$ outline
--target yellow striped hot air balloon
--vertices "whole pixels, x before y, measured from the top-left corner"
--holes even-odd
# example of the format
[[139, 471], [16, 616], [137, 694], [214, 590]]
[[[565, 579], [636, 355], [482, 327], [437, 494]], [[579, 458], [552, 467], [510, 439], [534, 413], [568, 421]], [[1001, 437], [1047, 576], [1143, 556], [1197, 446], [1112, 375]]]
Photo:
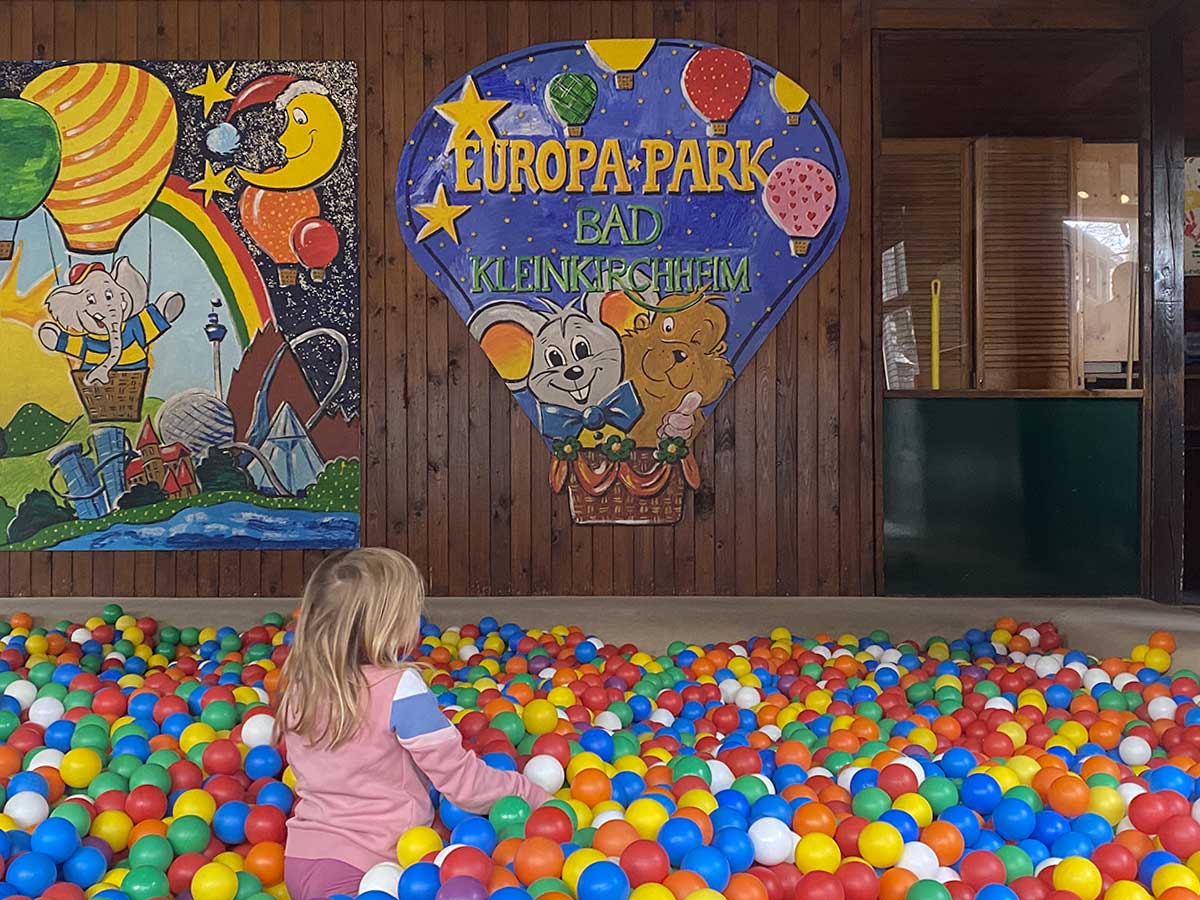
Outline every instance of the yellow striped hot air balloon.
[[167, 87], [151, 73], [129, 64], [105, 63], [72, 63], [50, 69], [33, 78], [20, 95], [44, 108], [55, 121], [62, 139], [62, 165], [45, 205], [63, 232], [68, 250], [78, 253], [112, 253], [129, 226], [144, 212], [164, 184], [175, 152], [178, 129], [175, 101]]

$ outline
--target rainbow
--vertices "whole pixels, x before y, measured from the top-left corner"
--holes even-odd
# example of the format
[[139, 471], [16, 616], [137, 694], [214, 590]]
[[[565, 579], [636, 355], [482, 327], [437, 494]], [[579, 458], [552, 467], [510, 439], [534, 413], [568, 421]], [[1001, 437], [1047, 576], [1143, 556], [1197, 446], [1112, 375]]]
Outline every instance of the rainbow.
[[273, 317], [266, 286], [251, 255], [231, 224], [215, 203], [204, 206], [189, 189], [187, 180], [177, 175], [170, 175], [156, 199], [148, 207], [147, 213], [172, 228], [197, 252], [223, 296], [240, 346], [245, 349], [253, 338]]

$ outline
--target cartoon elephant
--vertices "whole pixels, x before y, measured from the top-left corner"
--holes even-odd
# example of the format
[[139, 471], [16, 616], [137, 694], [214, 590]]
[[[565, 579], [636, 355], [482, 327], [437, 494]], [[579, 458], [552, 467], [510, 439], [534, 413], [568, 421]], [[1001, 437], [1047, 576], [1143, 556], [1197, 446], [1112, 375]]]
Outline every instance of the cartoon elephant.
[[114, 369], [144, 369], [148, 367], [148, 346], [168, 330], [184, 309], [185, 297], [174, 290], [162, 293], [152, 305], [148, 303], [148, 284], [126, 256], [117, 260], [113, 275], [99, 262], [77, 264], [71, 267], [68, 283], [53, 290], [45, 302], [53, 322], [45, 322], [38, 328], [38, 338], [45, 348], [80, 360], [85, 384], [107, 384]]

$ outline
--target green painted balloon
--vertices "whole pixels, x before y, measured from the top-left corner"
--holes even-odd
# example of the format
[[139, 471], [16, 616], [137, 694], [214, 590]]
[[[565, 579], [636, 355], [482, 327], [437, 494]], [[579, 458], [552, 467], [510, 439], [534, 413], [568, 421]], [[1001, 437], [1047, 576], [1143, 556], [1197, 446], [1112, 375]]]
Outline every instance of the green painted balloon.
[[553, 112], [566, 126], [578, 128], [586, 123], [594, 108], [598, 94], [597, 84], [589, 75], [571, 72], [563, 72], [553, 77], [549, 82], [546, 89], [547, 101]]
[[0, 164], [4, 167], [5, 177], [0, 180], [0, 219], [22, 219], [44, 202], [58, 176], [61, 160], [61, 139], [55, 122], [46, 110], [32, 102], [18, 98], [2, 98], [0, 102]]

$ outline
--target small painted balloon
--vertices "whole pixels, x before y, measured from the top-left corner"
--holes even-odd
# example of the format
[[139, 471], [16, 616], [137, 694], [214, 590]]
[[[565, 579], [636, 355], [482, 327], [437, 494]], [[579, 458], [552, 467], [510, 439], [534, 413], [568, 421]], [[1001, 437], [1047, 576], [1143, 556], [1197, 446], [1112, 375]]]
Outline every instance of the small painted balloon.
[[298, 222], [292, 230], [290, 238], [291, 247], [301, 263], [309, 268], [312, 279], [317, 282], [325, 281], [325, 269], [336, 257], [339, 250], [339, 241], [337, 232], [333, 225], [326, 220], [319, 217], [309, 217]]
[[829, 220], [836, 205], [837, 189], [833, 174], [822, 164], [810, 159], [794, 157], [782, 161], [772, 170], [763, 188], [762, 201], [772, 220], [790, 237], [792, 256], [802, 256], [808, 253], [810, 241], [819, 234]]

